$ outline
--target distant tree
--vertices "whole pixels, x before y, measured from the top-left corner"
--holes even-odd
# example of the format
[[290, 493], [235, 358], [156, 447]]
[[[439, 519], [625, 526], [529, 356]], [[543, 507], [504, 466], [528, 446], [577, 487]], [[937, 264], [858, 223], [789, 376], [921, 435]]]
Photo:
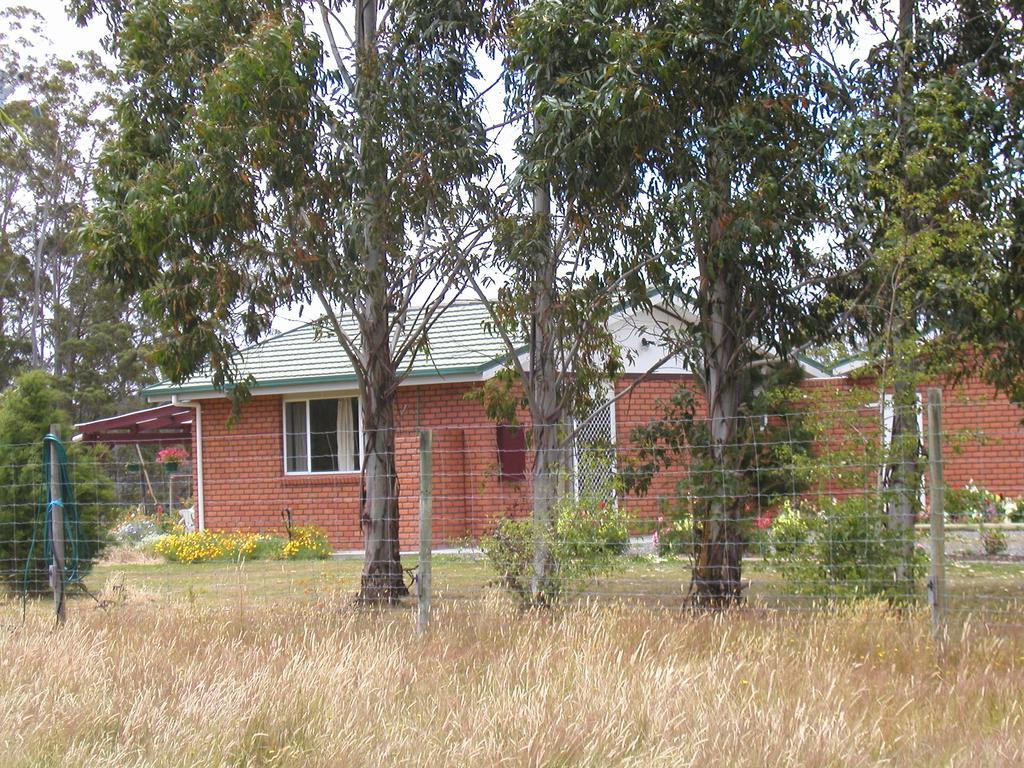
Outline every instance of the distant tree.
[[[620, 235], [630, 219], [621, 207], [638, 184], [638, 165], [627, 148], [613, 146], [609, 141], [561, 143], [551, 140], [564, 126], [561, 101], [572, 96], [565, 85], [584, 68], [598, 63], [608, 42], [605, 29], [596, 28], [586, 41], [564, 36], [561, 25], [570, 6], [549, 2], [498, 4], [503, 14], [491, 40], [504, 56], [506, 95], [506, 122], [519, 128], [514, 168], [494, 191], [495, 216], [487, 259], [466, 261], [470, 283], [491, 312], [492, 328], [506, 342], [509, 372], [517, 387], [488, 389], [490, 395], [518, 396], [530, 415], [532, 512], [535, 536], [530, 590], [534, 603], [545, 603], [557, 590], [551, 543], [559, 503], [569, 491], [578, 429], [607, 409], [610, 387], [622, 369], [623, 360], [607, 325], [620, 297], [631, 289], [641, 291], [641, 272], [635, 265], [636, 253]], [[515, 414], [508, 406], [497, 410]]]
[[77, 421], [105, 415], [134, 396], [139, 385], [149, 379], [151, 368], [144, 356], [147, 338], [134, 306], [106, 287], [90, 269], [76, 232], [93, 203], [91, 185], [100, 146], [109, 134], [105, 112], [114, 86], [113, 75], [93, 53], [64, 58], [34, 50], [42, 34], [42, 16], [22, 7], [0, 12], [0, 68], [18, 72], [25, 100], [13, 99], [6, 104], [7, 123], [0, 126], [0, 386], [7, 386], [20, 368], [44, 368], [63, 378], [71, 396], [70, 406]]
[[118, 57], [126, 87], [115, 109], [116, 135], [104, 151], [97, 188], [102, 202], [88, 230], [96, 264], [127, 295], [136, 295], [163, 335], [156, 356], [165, 374], [179, 382], [208, 364], [216, 386], [230, 385], [241, 398], [248, 389], [235, 370], [237, 344], [268, 335], [277, 309], [314, 301], [325, 314], [324, 331], [335, 337], [354, 366], [362, 402], [365, 492], [365, 557], [360, 596], [366, 602], [391, 602], [406, 593], [399, 555], [397, 472], [395, 462], [395, 395], [416, 354], [429, 348], [431, 326], [454, 296], [455, 261], [474, 240], [467, 227], [479, 196], [476, 185], [490, 166], [484, 128], [478, 115], [473, 50], [485, 27], [481, 3], [359, 0], [351, 10], [340, 3], [264, 0], [218, 3], [76, 0], [72, 5], [81, 21], [102, 14], [110, 27], [109, 51]]

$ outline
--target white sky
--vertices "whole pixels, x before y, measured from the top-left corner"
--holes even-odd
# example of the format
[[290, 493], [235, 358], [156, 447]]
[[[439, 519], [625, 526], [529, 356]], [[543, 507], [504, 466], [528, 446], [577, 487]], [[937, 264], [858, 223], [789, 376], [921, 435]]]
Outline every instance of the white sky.
[[59, 55], [67, 56], [78, 50], [94, 50], [102, 53], [100, 42], [105, 30], [102, 21], [95, 21], [86, 28], [80, 28], [66, 15], [65, 6], [62, 0], [0, 0], [0, 8], [27, 7], [45, 16], [46, 34], [49, 40], [39, 40], [40, 48], [44, 49], [48, 48]]

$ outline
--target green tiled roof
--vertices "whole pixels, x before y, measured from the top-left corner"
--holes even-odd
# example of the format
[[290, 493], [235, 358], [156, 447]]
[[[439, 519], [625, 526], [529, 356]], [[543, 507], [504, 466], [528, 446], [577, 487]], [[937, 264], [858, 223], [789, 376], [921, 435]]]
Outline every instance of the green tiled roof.
[[[318, 338], [314, 324], [306, 324], [279, 334], [238, 352], [239, 377], [250, 375], [255, 379], [254, 389], [319, 384], [342, 384], [355, 382], [355, 373], [347, 356], [333, 333], [324, 331]], [[417, 352], [409, 378], [438, 377], [479, 373], [503, 360], [507, 353], [502, 339], [485, 331], [484, 324], [489, 317], [486, 307], [478, 302], [458, 302], [441, 315], [428, 333], [428, 350]], [[217, 391], [206, 371], [179, 385], [165, 381], [144, 389], [144, 395], [150, 398]], [[345, 322], [345, 331], [354, 330], [354, 323]]]

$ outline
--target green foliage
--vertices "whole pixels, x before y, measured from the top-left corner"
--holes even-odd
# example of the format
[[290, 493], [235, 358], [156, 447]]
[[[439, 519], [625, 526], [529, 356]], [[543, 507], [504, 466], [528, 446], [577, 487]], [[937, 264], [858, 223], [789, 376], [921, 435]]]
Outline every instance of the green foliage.
[[998, 522], [1003, 516], [1002, 501], [998, 495], [978, 485], [972, 481], [962, 488], [955, 488], [947, 487], [944, 497], [945, 513], [951, 522], [966, 520], [974, 522]]
[[[127, 294], [137, 296], [162, 333], [155, 355], [166, 375], [180, 382], [208, 363], [215, 384], [235, 383], [244, 392], [232, 359], [238, 341], [254, 341], [268, 334], [279, 307], [320, 298], [327, 312], [356, 320], [365, 344], [373, 321], [398, 334], [395, 349], [372, 349], [392, 369], [427, 342], [423, 322], [409, 323], [408, 298], [428, 273], [446, 286], [455, 249], [452, 238], [437, 240], [479, 197], [473, 182], [489, 168], [485, 136], [471, 85], [477, 74], [470, 50], [482, 33], [483, 16], [477, 3], [390, 3], [373, 40], [356, 41], [374, 49], [372, 55], [347, 47], [335, 53], [309, 24], [299, 3], [251, 0], [215, 4], [170, 0], [129, 5], [112, 0], [84, 0], [74, 3], [80, 20], [105, 15], [111, 31], [110, 51], [118, 56], [126, 84], [114, 111], [117, 134], [104, 148], [97, 183], [100, 202], [85, 234], [97, 267]], [[355, 329], [347, 326], [342, 343], [359, 372], [364, 368]]]
[[330, 546], [325, 531], [314, 524], [293, 527], [291, 538], [286, 538], [280, 535], [257, 533], [231, 533], [208, 530], [186, 533], [180, 530], [152, 541], [149, 547], [153, 553], [161, 556], [171, 562], [196, 563], [275, 559], [292, 560], [326, 559], [330, 554]]
[[[67, 402], [67, 395], [60, 391], [52, 377], [40, 371], [32, 371], [18, 376], [13, 386], [0, 395], [0, 545], [0, 580], [10, 590], [22, 590], [26, 564], [34, 531], [38, 538], [27, 579], [27, 588], [34, 593], [47, 590], [47, 564], [43, 559], [41, 523], [45, 496], [44, 480], [42, 476], [42, 438], [49, 430], [50, 424], [59, 424], [65, 437], [71, 434], [71, 424], [61, 405]], [[80, 543], [77, 553], [80, 561], [80, 575], [86, 574], [106, 544], [106, 509], [113, 499], [113, 489], [98, 460], [98, 449], [68, 442], [67, 447], [70, 479], [74, 484], [78, 510]]]
[[[100, 145], [110, 136], [109, 107], [118, 90], [116, 77], [95, 53], [42, 54], [25, 39], [46, 39], [42, 16], [22, 7], [0, 10], [0, 70], [21, 72], [26, 99], [13, 99], [4, 106], [9, 125], [0, 125], [0, 322], [0, 389], [8, 385], [17, 373], [31, 365], [34, 346], [38, 352], [38, 363], [59, 377], [70, 398], [68, 406], [76, 422], [109, 415], [113, 407], [135, 397], [137, 386], [149, 382], [153, 370], [146, 356], [149, 331], [133, 305], [88, 268], [87, 252], [77, 234], [95, 199], [89, 193]], [[33, 265], [39, 259], [39, 283], [34, 280]]]
[[805, 2], [741, 3], [701, 0], [630, 3], [551, 0], [532, 4], [517, 32], [525, 83], [539, 83], [528, 150], [535, 179], [550, 180], [556, 194], [582, 204], [581, 225], [602, 234], [609, 227], [622, 252], [640, 256], [615, 273], [631, 305], [651, 307], [650, 286], [682, 311], [664, 341], [689, 360], [703, 380], [707, 421], [695, 421], [692, 407], [679, 428], [689, 434], [667, 440], [689, 444], [693, 493], [680, 489], [680, 498], [694, 498], [698, 544], [710, 556], [695, 558], [697, 601], [731, 602], [740, 596], [739, 563], [717, 562], [734, 556], [737, 548], [711, 546], [711, 538], [738, 540], [742, 519], [753, 517], [741, 504], [750, 473], [739, 446], [753, 443], [737, 435], [744, 378], [767, 358], [785, 359], [794, 349], [826, 332], [833, 310], [825, 286], [838, 268], [836, 252], [826, 246], [832, 222], [830, 184], [835, 175], [833, 121], [838, 85], [827, 55], [830, 38], [845, 27]]
[[[905, 563], [904, 542], [901, 534], [887, 525], [887, 516], [877, 498], [871, 495], [828, 501], [813, 509], [803, 508], [792, 512], [796, 519], [789, 519], [778, 533], [772, 532], [773, 549], [769, 559], [779, 569], [792, 593], [836, 600], [883, 597], [896, 601], [910, 601], [917, 595], [916, 584], [924, 572], [927, 557], [916, 547], [909, 563]], [[899, 568], [905, 568], [904, 577], [897, 578]]]
[[521, 408], [528, 407], [528, 403], [522, 393], [516, 372], [508, 368], [502, 368], [481, 386], [472, 389], [464, 395], [464, 399], [482, 403], [487, 418], [498, 424], [514, 425], [518, 423], [517, 411]]
[[982, 525], [979, 528], [979, 534], [985, 555], [992, 557], [997, 556], [1006, 552], [1008, 547], [1008, 537], [1004, 531]]
[[557, 517], [553, 530], [535, 524], [532, 520], [505, 518], [500, 521], [492, 534], [481, 539], [480, 545], [490, 565], [497, 575], [497, 584], [515, 596], [525, 605], [531, 602], [531, 581], [536, 537], [544, 537], [554, 561], [554, 575], [551, 581], [551, 593], [544, 596], [548, 602], [580, 587], [590, 580], [616, 571], [629, 542], [626, 512], [603, 500], [583, 499], [576, 501], [565, 499], [557, 503]]
[[534, 543], [534, 523], [528, 519], [503, 518], [498, 523], [491, 535], [483, 537], [480, 542], [481, 548], [497, 576], [497, 584], [525, 603], [529, 599]]
[[884, 379], [913, 383], [936, 372], [970, 375], [981, 373], [1010, 393], [1022, 370], [1020, 322], [1022, 277], [1020, 251], [1022, 183], [1021, 78], [1024, 46], [1024, 11], [1018, 3], [993, 0], [911, 4], [911, 23], [898, 28], [895, 18], [875, 18], [866, 7], [864, 21], [875, 24], [881, 33], [864, 60], [851, 66], [850, 111], [839, 126], [841, 171], [838, 186], [847, 229], [843, 243], [857, 269], [836, 286], [851, 343], [878, 362]]
[[787, 499], [783, 504], [779, 513], [772, 521], [768, 538], [769, 550], [774, 556], [783, 558], [795, 555], [799, 550], [807, 545], [811, 529], [810, 517], [814, 512], [805, 512], [800, 504], [793, 504]]
[[675, 510], [675, 514], [671, 516], [666, 525], [664, 519], [659, 518], [659, 526], [655, 532], [655, 545], [659, 556], [688, 556], [693, 554], [695, 550], [695, 529], [692, 517], [686, 512]]
[[753, 525], [782, 500], [807, 490], [820, 473], [820, 462], [811, 454], [818, 426], [808, 410], [808, 400], [797, 386], [802, 374], [796, 367], [785, 366], [768, 373], [749, 371], [743, 379], [735, 445], [729, 446], [735, 469], [730, 478], [722, 469], [721, 462], [712, 455], [708, 421], [696, 416], [694, 392], [685, 385], [677, 389], [661, 417], [633, 430], [630, 438], [634, 449], [620, 472], [625, 491], [645, 495], [657, 473], [681, 461], [688, 460], [688, 472], [676, 485], [675, 501], [662, 510], [671, 523], [659, 533], [659, 547], [676, 554], [690, 552], [703, 523], [711, 517], [714, 500], [726, 497], [733, 499], [741, 512], [737, 524], [737, 535], [749, 540], [755, 533]]
[[617, 504], [596, 498], [583, 498], [575, 501], [566, 499], [559, 505], [555, 527], [555, 552], [560, 577], [567, 580], [577, 580], [613, 570], [615, 559], [627, 550], [629, 542], [626, 512]]

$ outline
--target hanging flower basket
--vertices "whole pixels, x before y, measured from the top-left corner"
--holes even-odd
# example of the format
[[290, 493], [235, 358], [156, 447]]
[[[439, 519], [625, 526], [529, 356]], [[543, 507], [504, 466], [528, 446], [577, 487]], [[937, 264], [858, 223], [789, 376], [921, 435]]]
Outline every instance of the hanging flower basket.
[[188, 460], [189, 456], [187, 452], [183, 448], [175, 447], [169, 447], [157, 452], [156, 461], [163, 466], [166, 472], [171, 473], [177, 471], [180, 463]]

